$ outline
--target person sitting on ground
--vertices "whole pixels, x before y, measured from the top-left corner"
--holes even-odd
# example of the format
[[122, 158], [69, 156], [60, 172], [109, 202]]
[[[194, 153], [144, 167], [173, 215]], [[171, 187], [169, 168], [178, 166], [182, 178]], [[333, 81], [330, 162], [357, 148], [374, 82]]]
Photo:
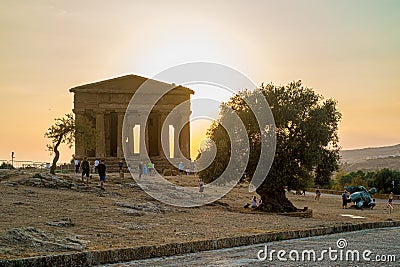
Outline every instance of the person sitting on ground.
[[252, 208], [256, 208], [257, 206], [257, 199], [255, 195], [252, 200], [251, 208], [252, 206]]
[[376, 203], [375, 197], [370, 204], [370, 209], [373, 209], [375, 207]]

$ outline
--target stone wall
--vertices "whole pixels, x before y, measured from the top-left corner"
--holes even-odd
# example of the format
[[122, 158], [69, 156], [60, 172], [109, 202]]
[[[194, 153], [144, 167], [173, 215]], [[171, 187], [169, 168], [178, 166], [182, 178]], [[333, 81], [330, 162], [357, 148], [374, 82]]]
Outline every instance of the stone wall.
[[275, 241], [299, 238], [362, 230], [375, 228], [394, 227], [400, 226], [400, 221], [387, 221], [381, 222], [339, 225], [328, 227], [323, 227], [301, 230], [277, 231], [277, 232], [217, 239], [215, 240], [205, 240], [149, 246], [92, 251], [88, 251], [69, 254], [62, 254], [27, 258], [11, 260], [0, 260], [0, 267], [17, 266], [90, 266], [129, 261], [150, 258], [169, 256], [202, 251], [257, 244]]

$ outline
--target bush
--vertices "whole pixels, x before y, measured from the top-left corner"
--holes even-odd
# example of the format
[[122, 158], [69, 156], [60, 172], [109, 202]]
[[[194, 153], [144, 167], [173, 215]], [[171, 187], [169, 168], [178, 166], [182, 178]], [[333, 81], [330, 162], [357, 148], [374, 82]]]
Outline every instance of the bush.
[[4, 162], [0, 165], [0, 169], [15, 169], [12, 165]]

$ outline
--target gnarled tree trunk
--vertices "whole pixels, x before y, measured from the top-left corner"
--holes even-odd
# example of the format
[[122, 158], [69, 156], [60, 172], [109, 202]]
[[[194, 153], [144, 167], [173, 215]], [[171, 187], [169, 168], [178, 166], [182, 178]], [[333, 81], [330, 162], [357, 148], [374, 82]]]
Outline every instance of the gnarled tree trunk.
[[276, 190], [270, 190], [274, 188], [268, 188], [261, 186], [256, 191], [261, 197], [262, 203], [263, 204], [258, 207], [259, 210], [270, 212], [294, 212], [299, 210], [288, 200], [285, 194], [285, 190], [284, 189]]
[[62, 135], [57, 142], [53, 149], [53, 151], [55, 154], [52, 164], [52, 166], [50, 168], [50, 173], [54, 175], [55, 175], [56, 163], [58, 162], [60, 153], [59, 154], [58, 148], [61, 143], [62, 139]]

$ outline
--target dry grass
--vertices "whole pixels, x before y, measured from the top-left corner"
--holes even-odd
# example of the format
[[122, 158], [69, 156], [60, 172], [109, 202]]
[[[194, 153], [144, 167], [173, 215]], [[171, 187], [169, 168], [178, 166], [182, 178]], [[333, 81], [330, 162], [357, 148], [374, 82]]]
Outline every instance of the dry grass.
[[[320, 202], [315, 200], [312, 193], [305, 196], [299, 196], [288, 193], [289, 199], [299, 208], [306, 206], [313, 210], [313, 218], [300, 218], [257, 212], [250, 209], [244, 209], [243, 205], [251, 199], [254, 194], [247, 192], [247, 185], [239, 185], [223, 198], [214, 204], [196, 208], [180, 208], [167, 206], [151, 198], [135, 185], [130, 175], [120, 178], [115, 174], [109, 175], [105, 193], [98, 188], [97, 176], [91, 180], [89, 189], [79, 187], [65, 188], [49, 188], [20, 184], [32, 178], [33, 173], [16, 172], [9, 176], [2, 172], [0, 178], [0, 242], [0, 259], [56, 253], [67, 249], [50, 248], [45, 245], [30, 245], [26, 242], [10, 237], [8, 231], [13, 228], [23, 228], [29, 226], [56, 237], [74, 236], [88, 242], [87, 249], [91, 250], [108, 248], [147, 245], [244, 235], [289, 229], [299, 229], [348, 223], [373, 221], [400, 220], [400, 212], [396, 204], [392, 215], [385, 208], [385, 204], [379, 202], [374, 210], [341, 209], [341, 196], [331, 197], [322, 195]], [[181, 177], [168, 177], [179, 184], [197, 186], [197, 179], [191, 175]], [[62, 218], [70, 218], [75, 226], [68, 227], [59, 227], [49, 226], [46, 222], [58, 220]], [[79, 176], [73, 174], [60, 177], [74, 184], [79, 184]], [[363, 217], [361, 218], [344, 217], [343, 214]], [[143, 205], [149, 209], [141, 210], [138, 206]], [[129, 205], [124, 207], [121, 203]]]

